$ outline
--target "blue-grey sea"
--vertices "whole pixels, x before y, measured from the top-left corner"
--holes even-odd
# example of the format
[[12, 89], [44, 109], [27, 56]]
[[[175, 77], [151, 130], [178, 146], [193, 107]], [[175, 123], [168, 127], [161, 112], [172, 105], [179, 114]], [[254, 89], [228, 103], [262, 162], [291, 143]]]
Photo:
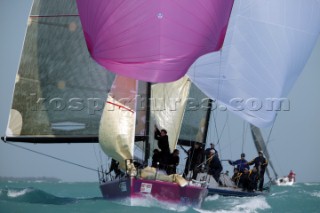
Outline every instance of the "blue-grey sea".
[[299, 212], [311, 213], [314, 212], [320, 212], [320, 183], [298, 183], [292, 186], [273, 186], [269, 195], [250, 198], [222, 197], [223, 196], [210, 196], [206, 198], [201, 208], [196, 208], [181, 206], [173, 206], [160, 204], [153, 200], [138, 201], [135, 206], [127, 206], [122, 203], [118, 203], [107, 201], [102, 198], [99, 190], [98, 183], [75, 183], [57, 182], [35, 181], [2, 181], [0, 184], [0, 213], [35, 213], [39, 212], [44, 213], [100, 213], [109, 212], [114, 213], [118, 212], [131, 213], [154, 213], [175, 212], [198, 213], [204, 213], [217, 212], [221, 213], [238, 212], [277, 212], [281, 213], [286, 212], [290, 213]]

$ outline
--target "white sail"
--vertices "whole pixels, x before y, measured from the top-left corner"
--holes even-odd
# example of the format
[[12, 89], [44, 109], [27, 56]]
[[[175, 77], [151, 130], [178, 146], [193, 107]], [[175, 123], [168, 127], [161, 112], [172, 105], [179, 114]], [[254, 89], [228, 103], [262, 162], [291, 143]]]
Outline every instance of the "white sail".
[[186, 76], [176, 81], [171, 83], [161, 83], [152, 85], [151, 92], [151, 108], [152, 122], [155, 122], [158, 128], [165, 129], [167, 130], [169, 140], [169, 144], [171, 152], [175, 149], [179, 137], [182, 121], [186, 106], [190, 88], [191, 83], [188, 77]]
[[188, 75], [193, 83], [197, 85], [205, 94], [221, 105], [218, 109], [228, 109], [258, 127], [264, 127], [273, 123], [278, 110], [289, 110], [290, 102], [284, 98], [288, 93], [302, 70], [312, 50], [319, 35], [320, 27], [320, 0], [270, 0], [266, 1], [246, 0], [237, 0], [234, 5], [224, 45], [220, 52], [211, 53], [201, 57], [189, 68]]
[[129, 78], [120, 76], [116, 76], [110, 92], [108, 95], [107, 101], [101, 118], [99, 132], [99, 142], [104, 152], [110, 157], [118, 161], [123, 165], [125, 159], [133, 159], [135, 129], [136, 109], [137, 81]]
[[22, 124], [22, 117], [19, 111], [15, 110], [16, 109], [11, 109], [10, 112], [9, 119], [10, 123], [9, 121], [6, 132], [6, 136], [14, 136], [19, 135], [21, 134]]

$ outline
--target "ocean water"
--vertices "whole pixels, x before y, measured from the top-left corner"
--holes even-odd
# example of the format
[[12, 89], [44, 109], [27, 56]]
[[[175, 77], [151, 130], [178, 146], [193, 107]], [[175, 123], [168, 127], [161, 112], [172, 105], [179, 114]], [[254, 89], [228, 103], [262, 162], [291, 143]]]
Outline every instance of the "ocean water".
[[139, 201], [133, 206], [128, 206], [122, 203], [111, 202], [102, 199], [99, 189], [98, 183], [75, 183], [53, 182], [34, 181], [30, 182], [26, 181], [4, 181], [0, 183], [0, 213], [58, 213], [103, 213], [107, 212], [114, 213], [120, 212], [127, 213], [155, 213], [174, 212], [197, 213], [208, 213], [255, 212], [270, 212], [281, 213], [285, 212], [292, 213], [299, 212], [312, 213], [320, 212], [320, 183], [298, 183], [292, 186], [273, 186], [269, 195], [250, 198], [222, 197], [217, 195], [207, 197], [203, 203], [201, 208], [196, 208], [181, 206], [176, 206], [164, 205], [154, 200], [147, 200]]

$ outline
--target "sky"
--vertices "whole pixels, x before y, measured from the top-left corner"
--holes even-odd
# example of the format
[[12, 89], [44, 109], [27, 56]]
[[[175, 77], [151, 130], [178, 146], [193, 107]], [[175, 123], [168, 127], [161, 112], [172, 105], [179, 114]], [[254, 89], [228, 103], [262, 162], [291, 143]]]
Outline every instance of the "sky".
[[[320, 105], [320, 86], [318, 82], [320, 78], [320, 38], [318, 41], [310, 58], [306, 65], [304, 70], [291, 91], [288, 97], [290, 101], [290, 110], [280, 112], [271, 133], [268, 148], [274, 165], [280, 176], [287, 175], [292, 168], [297, 175], [297, 181], [304, 182], [320, 182], [320, 167], [318, 163], [320, 159], [320, 145], [319, 141], [320, 135], [320, 113], [318, 109]], [[0, 136], [5, 134], [9, 112], [11, 106], [14, 82], [21, 53], [28, 15], [31, 7], [32, 0], [0, 0], [0, 27], [1, 31], [0, 48], [0, 71], [1, 75], [0, 92], [1, 101], [0, 114]], [[24, 150], [14, 147], [0, 141], [0, 176], [21, 177], [56, 177], [66, 181], [97, 181], [98, 177], [96, 172], [88, 170], [61, 162]], [[243, 121], [239, 118], [230, 113], [218, 115], [222, 125], [228, 117], [228, 124], [223, 132], [219, 130], [221, 137], [220, 143], [216, 146], [223, 159], [238, 159], [242, 151], [246, 152], [247, 160], [253, 159], [257, 154], [252, 144], [249, 131], [244, 129]], [[103, 158], [98, 144], [66, 144], [62, 145], [24, 144], [18, 144], [22, 146], [95, 169], [99, 166]], [[208, 141], [216, 141], [216, 137], [212, 128], [208, 136]], [[265, 138], [269, 135], [270, 128], [263, 130]], [[229, 166], [224, 164], [225, 169], [232, 170]]]

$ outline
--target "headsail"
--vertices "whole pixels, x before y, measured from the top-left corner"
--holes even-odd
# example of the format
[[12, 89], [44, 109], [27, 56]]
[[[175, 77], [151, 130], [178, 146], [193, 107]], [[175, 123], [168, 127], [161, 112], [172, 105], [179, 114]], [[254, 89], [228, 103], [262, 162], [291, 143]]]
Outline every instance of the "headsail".
[[58, 142], [97, 142], [98, 130], [103, 107], [106, 97], [106, 92], [110, 89], [114, 76], [92, 60], [87, 52], [75, 1], [65, 0], [35, 0], [28, 21], [27, 30], [15, 84], [12, 106], [8, 127], [5, 140], [39, 143]]
[[136, 115], [137, 86], [137, 80], [128, 78], [121, 76], [116, 76], [106, 102], [100, 124], [99, 133], [99, 142], [104, 152], [110, 157], [122, 163], [128, 159], [133, 159], [135, 129]]
[[244, 0], [237, 0], [234, 4], [223, 49], [218, 53], [210, 53], [198, 59], [189, 70], [188, 74], [191, 79], [204, 93], [247, 121], [259, 127], [264, 127], [273, 123], [277, 111], [288, 109], [288, 100], [284, 99], [302, 70], [312, 50], [319, 35], [320, 29], [320, 2], [316, 0], [306, 2], [299, 0], [270, 0], [266, 1]]
[[160, 83], [152, 85], [151, 92], [151, 108], [152, 122], [150, 122], [150, 128], [154, 128], [152, 124], [156, 124], [160, 128], [166, 129], [168, 133], [169, 145], [171, 152], [175, 149], [179, 138], [182, 121], [188, 99], [189, 92], [191, 83], [188, 77], [186, 76], [176, 81], [169, 83]]
[[[167, 129], [171, 151], [176, 148], [177, 144], [190, 146], [195, 142], [205, 143], [209, 119], [208, 114], [211, 110], [210, 105], [210, 101], [195, 85], [190, 82], [189, 78], [186, 76], [177, 81], [169, 83], [161, 83], [152, 85], [151, 110], [152, 118], [150, 122], [151, 133], [155, 123], [160, 128]], [[151, 143], [151, 151], [155, 146], [155, 142]], [[150, 134], [150, 141], [153, 141], [153, 135]]]
[[150, 82], [167, 82], [177, 80], [185, 74], [191, 64], [200, 56], [207, 53], [219, 50], [222, 45], [227, 27], [231, 10], [233, 4], [233, 0], [188, 0], [184, 1], [174, 0], [161, 0], [157, 1], [143, 0], [77, 0], [79, 12], [88, 49], [93, 59], [106, 68], [111, 71], [129, 77]]

